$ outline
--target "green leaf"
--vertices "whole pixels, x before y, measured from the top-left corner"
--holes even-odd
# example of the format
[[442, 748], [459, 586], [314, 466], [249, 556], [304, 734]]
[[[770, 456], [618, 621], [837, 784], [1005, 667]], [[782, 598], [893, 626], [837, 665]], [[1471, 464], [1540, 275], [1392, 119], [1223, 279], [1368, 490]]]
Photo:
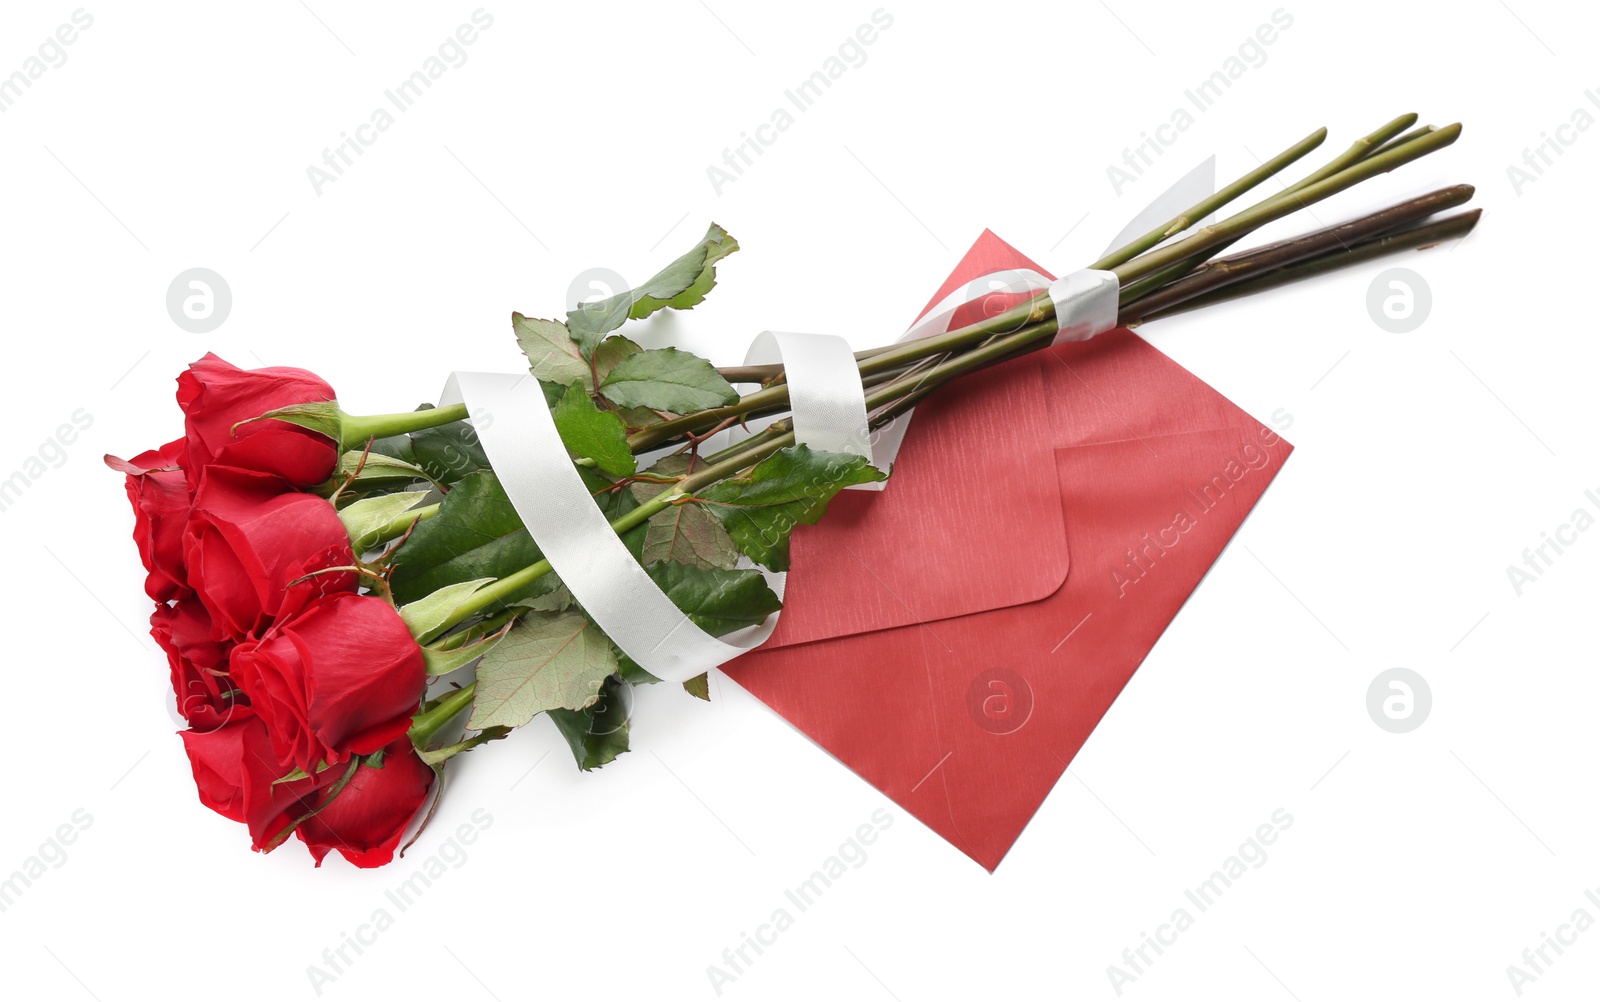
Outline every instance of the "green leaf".
[[618, 335], [605, 338], [599, 345], [593, 356], [594, 369], [602, 381], [618, 363], [631, 356], [640, 353], [643, 349], [637, 344], [626, 337]]
[[566, 739], [581, 770], [588, 771], [601, 767], [629, 749], [629, 731], [631, 708], [631, 685], [618, 674], [606, 677], [598, 699], [590, 706], [581, 710], [556, 709], [549, 711], [549, 716]]
[[642, 407], [681, 414], [736, 403], [740, 396], [708, 361], [691, 353], [668, 347], [641, 351], [620, 360], [601, 383], [601, 391], [609, 400], [624, 408]]
[[564, 584], [558, 583], [556, 587], [544, 594], [523, 599], [513, 604], [538, 611], [551, 612], [563, 612], [573, 605], [575, 600], [570, 591]]
[[436, 481], [448, 484], [455, 483], [471, 473], [491, 468], [476, 431], [470, 423], [462, 421], [418, 431], [411, 436], [413, 451], [417, 464], [427, 471]]
[[484, 730], [479, 733], [450, 745], [432, 749], [419, 749], [417, 755], [427, 765], [434, 767], [436, 774], [441, 763], [457, 755], [492, 741], [504, 738], [511, 732], [511, 728], [503, 727], [492, 727]]
[[[289, 772], [272, 781], [271, 786], [276, 786], [287, 783], [295, 782], [305, 779], [310, 778], [310, 774], [300, 767], [296, 767]], [[317, 773], [319, 774], [329, 769], [329, 764], [322, 760], [317, 767]]]
[[[363, 471], [362, 481], [371, 475], [381, 479], [396, 478], [408, 472], [417, 480], [431, 480], [436, 486], [452, 483], [477, 470], [489, 468], [489, 462], [481, 446], [477, 432], [469, 422], [462, 420], [408, 434], [397, 435], [375, 440], [371, 446], [367, 470]], [[347, 452], [341, 461], [341, 470], [353, 469], [360, 452]], [[434, 405], [426, 403], [418, 407], [418, 411], [432, 410]]]
[[476, 592], [494, 579], [489, 576], [447, 585], [415, 601], [406, 603], [399, 608], [399, 614], [414, 637], [422, 638], [432, 633], [446, 622], [452, 614]]
[[[343, 487], [348, 480], [354, 488], [406, 485], [430, 480], [429, 474], [409, 460], [374, 451], [368, 453], [349, 451], [342, 454], [329, 482], [335, 487]], [[407, 457], [412, 455], [409, 438], [404, 438]]]
[[736, 570], [706, 569], [688, 564], [667, 562], [648, 565], [647, 571], [654, 582], [693, 623], [716, 637], [763, 622], [769, 615], [781, 609], [781, 601], [770, 588], [761, 572], [753, 569]]
[[[663, 561], [679, 562], [707, 568], [716, 567], [731, 569], [737, 563], [739, 551], [720, 522], [702, 506], [693, 504], [670, 505], [648, 520], [640, 560], [647, 565]], [[669, 456], [657, 463], [645, 472], [660, 477], [679, 477], [688, 473], [689, 459], [685, 456]], [[668, 485], [640, 481], [629, 485], [635, 496], [641, 503], [668, 489]]]
[[567, 326], [559, 321], [525, 317], [519, 313], [512, 313], [513, 328], [520, 347], [528, 358], [530, 371], [538, 379], [551, 381], [565, 386], [575, 381], [582, 381], [586, 388], [592, 386], [592, 376], [588, 362], [580, 353], [578, 345], [569, 334]]
[[[368, 450], [370, 456], [390, 458], [405, 464], [415, 464], [415, 458], [410, 436], [405, 434], [373, 439]], [[350, 461], [350, 456], [358, 457], [362, 454], [358, 451], [345, 452], [341, 459], [341, 468], [348, 464], [350, 469], [354, 469], [354, 463]], [[432, 405], [423, 405], [419, 409], [426, 409]]]
[[518, 622], [499, 644], [484, 656], [477, 670], [477, 686], [468, 727], [474, 729], [496, 726], [520, 727], [541, 712], [562, 708], [578, 710], [593, 704], [603, 680], [619, 669], [609, 640], [579, 612], [545, 613], [531, 612]]
[[622, 477], [635, 473], [636, 463], [627, 439], [627, 431], [622, 419], [613, 412], [599, 410], [581, 383], [573, 382], [551, 412], [554, 423], [564, 445], [570, 453], [593, 460], [600, 470], [614, 477]]
[[739, 249], [737, 241], [714, 222], [699, 244], [640, 286], [594, 302], [584, 304], [567, 314], [567, 326], [583, 357], [589, 358], [601, 336], [617, 328], [627, 319], [642, 319], [663, 308], [686, 310], [700, 303], [716, 282], [715, 266], [723, 258]]
[[619, 408], [615, 411], [624, 421], [630, 433], [661, 423], [667, 419], [659, 412], [643, 406], [634, 408]]
[[546, 380], [538, 380], [547, 408], [552, 409], [558, 404], [565, 394], [567, 387], [563, 385]]
[[592, 358], [607, 333], [615, 329], [628, 319], [628, 312], [631, 305], [630, 293], [625, 292], [605, 299], [582, 304], [567, 313], [566, 328], [581, 357], [586, 360]]
[[341, 439], [342, 413], [336, 401], [312, 401], [294, 404], [268, 411], [260, 416], [237, 422], [230, 429], [236, 433], [240, 426], [263, 420], [281, 420], [323, 434], [338, 443]]
[[646, 671], [635, 662], [624, 652], [613, 644], [613, 654], [619, 665], [619, 674], [633, 686], [654, 684], [662, 680]]
[[642, 286], [632, 291], [634, 301], [629, 313], [631, 319], [642, 319], [662, 308], [685, 310], [699, 304], [716, 284], [715, 264], [739, 249], [737, 241], [720, 226], [712, 222], [699, 244], [660, 272]]
[[485, 655], [501, 641], [509, 630], [503, 629], [473, 642], [450, 649], [444, 649], [439, 646], [422, 646], [424, 656], [427, 676], [437, 676], [447, 674], [469, 664], [474, 660]]
[[[390, 583], [396, 601], [404, 606], [450, 585], [501, 577], [537, 562], [542, 557], [493, 472], [485, 470], [469, 474], [446, 494], [437, 515], [418, 524], [408, 539], [397, 549], [392, 560], [393, 572]], [[541, 593], [553, 584], [531, 593]]]
[[[643, 350], [635, 343], [622, 335], [616, 335], [603, 340], [593, 356], [593, 374], [603, 381], [618, 362]], [[657, 412], [642, 408], [617, 411], [631, 429], [664, 420]], [[565, 395], [568, 386], [545, 379], [539, 381], [544, 394], [547, 406], [553, 409]], [[586, 390], [592, 389], [592, 379], [586, 378], [579, 380]]]
[[[578, 471], [608, 521], [613, 522], [637, 508], [640, 503], [631, 491], [625, 489], [617, 490], [613, 481], [590, 469], [579, 467]], [[640, 559], [649, 524], [645, 523], [632, 528], [620, 537], [635, 559]]]
[[827, 502], [840, 490], [851, 485], [885, 480], [885, 475], [859, 456], [812, 450], [801, 444], [776, 452], [745, 473], [698, 491], [696, 500], [708, 503], [709, 510], [721, 521], [740, 550], [753, 561], [775, 570], [787, 570], [790, 534], [796, 525], [816, 523], [825, 511]]
[[359, 555], [376, 544], [379, 531], [412, 509], [428, 496], [429, 491], [411, 491], [376, 496], [357, 501], [337, 512], [351, 540], [354, 553]]
[[709, 701], [709, 682], [707, 672], [682, 682], [684, 690], [692, 696], [705, 701]]
[[422, 647], [426, 674], [431, 677], [444, 675], [464, 667], [485, 653], [497, 643], [500, 638], [497, 637], [474, 644], [449, 650], [441, 650], [426, 646]]
[[[403, 604], [419, 600], [443, 587], [480, 578], [499, 578], [537, 562], [542, 556], [493, 472], [485, 469], [468, 475], [446, 494], [437, 515], [420, 522], [392, 557], [391, 587], [396, 601]], [[627, 490], [611, 490], [614, 482], [595, 471], [581, 467], [577, 470], [608, 521], [614, 521], [638, 507], [639, 502]], [[532, 582], [527, 589], [507, 597], [507, 604], [517, 604], [520, 599], [549, 595], [562, 585], [557, 574], [546, 574]], [[621, 539], [637, 559], [640, 554], [648, 526], [644, 524], [627, 531]]]

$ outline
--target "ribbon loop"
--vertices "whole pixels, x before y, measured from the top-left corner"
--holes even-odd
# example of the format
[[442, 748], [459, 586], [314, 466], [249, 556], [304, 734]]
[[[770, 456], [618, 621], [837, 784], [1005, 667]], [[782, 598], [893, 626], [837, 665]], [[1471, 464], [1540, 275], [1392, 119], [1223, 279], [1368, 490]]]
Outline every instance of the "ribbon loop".
[[882, 469], [874, 458], [868, 423], [865, 395], [854, 353], [845, 339], [835, 335], [764, 331], [753, 341], [747, 356], [747, 365], [782, 361], [789, 390], [791, 415], [796, 441], [816, 450], [860, 456]]
[[670, 681], [685, 681], [740, 655], [768, 638], [777, 617], [721, 640], [704, 632], [676, 607], [633, 556], [594, 501], [562, 443], [538, 382], [529, 375], [456, 372], [450, 377], [441, 404], [465, 402], [484, 449], [513, 506], [552, 567], [589, 616], [620, 649], [652, 675]]
[[1116, 327], [1119, 307], [1119, 282], [1114, 272], [1083, 269], [1068, 274], [1050, 284], [1048, 291], [1055, 308], [1058, 328], [1053, 344], [1072, 341], [1084, 341]]

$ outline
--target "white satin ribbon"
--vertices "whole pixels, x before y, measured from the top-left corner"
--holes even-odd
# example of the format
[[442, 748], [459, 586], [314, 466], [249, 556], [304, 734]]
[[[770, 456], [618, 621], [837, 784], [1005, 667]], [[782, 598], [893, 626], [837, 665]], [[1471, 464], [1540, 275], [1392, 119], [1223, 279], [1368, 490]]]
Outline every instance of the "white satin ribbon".
[[903, 342], [934, 334], [948, 331], [950, 321], [956, 311], [968, 303], [982, 301], [990, 296], [1041, 291], [1051, 285], [1051, 280], [1033, 269], [1003, 269], [983, 275], [951, 293], [924, 313], [918, 320], [897, 342]]
[[[1033, 269], [1003, 269], [980, 276], [949, 294], [927, 310], [896, 343], [901, 343], [948, 331], [954, 315], [961, 307], [973, 302], [980, 302], [990, 296], [1034, 292], [1048, 289], [1052, 281]], [[914, 413], [912, 408], [875, 432], [875, 454], [889, 463], [893, 461], [903, 441]], [[881, 490], [886, 484], [871, 485]]]
[[653, 676], [682, 683], [747, 651], [768, 638], [777, 618], [722, 639], [710, 636], [687, 618], [658, 587], [622, 541], [594, 501], [560, 439], [538, 381], [530, 375], [455, 372], [447, 384], [440, 404], [465, 403], [482, 445], [513, 506], [545, 557], [588, 615], [618, 647]]
[[1049, 285], [1048, 294], [1054, 305], [1058, 328], [1053, 343], [1088, 340], [1098, 334], [1116, 327], [1119, 305], [1119, 282], [1114, 272], [1084, 269], [1067, 274]]
[[[660, 590], [611, 527], [590, 494], [561, 441], [538, 382], [530, 375], [457, 372], [451, 376], [440, 404], [465, 403], [483, 447], [512, 504], [548, 562], [593, 621], [625, 653], [653, 676], [683, 682], [748, 651], [768, 639], [778, 616], [719, 640], [697, 627]], [[746, 363], [784, 362], [797, 441], [816, 449], [863, 456], [882, 470], [893, 462], [912, 414], [908, 412], [874, 435], [869, 432], [864, 390], [850, 345], [838, 336], [767, 331], [755, 338]], [[946, 332], [957, 309], [989, 295], [1049, 290], [1060, 329], [1055, 341], [1085, 340], [1116, 326], [1118, 284], [1113, 272], [1080, 270], [1052, 282], [1032, 269], [1004, 269], [978, 277], [927, 310], [900, 341]], [[1214, 157], [1158, 197], [1113, 243], [1114, 248], [1206, 197], [1214, 188]], [[783, 575], [767, 573], [768, 581], [782, 595]]]
[[865, 396], [854, 353], [846, 339], [835, 335], [764, 331], [753, 340], [746, 357], [746, 365], [782, 362], [789, 390], [791, 416], [796, 441], [816, 450], [860, 456], [887, 473], [887, 463], [877, 463], [869, 431]]

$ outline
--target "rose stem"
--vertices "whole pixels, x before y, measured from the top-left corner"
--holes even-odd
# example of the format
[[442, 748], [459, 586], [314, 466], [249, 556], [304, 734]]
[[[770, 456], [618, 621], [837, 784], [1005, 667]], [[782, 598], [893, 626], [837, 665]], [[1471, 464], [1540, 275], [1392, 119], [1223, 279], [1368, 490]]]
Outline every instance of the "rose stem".
[[1434, 131], [1434, 127], [1430, 125], [1425, 125], [1388, 141], [1373, 152], [1379, 152], [1402, 144], [1421, 135]]
[[1391, 171], [1404, 164], [1451, 144], [1459, 137], [1461, 126], [1457, 123], [1428, 133], [1383, 152], [1372, 155], [1337, 173], [1292, 192], [1277, 196], [1214, 224], [1201, 228], [1187, 238], [1157, 249], [1117, 269], [1119, 278], [1124, 284], [1205, 250], [1233, 240], [1288, 214], [1347, 189], [1375, 175]]
[[[1409, 140], [1433, 131], [1430, 126], [1393, 138], [1417, 119], [1413, 112], [1398, 117], [1356, 141], [1341, 155], [1311, 174], [1258, 204], [1264, 204], [1293, 195], [1314, 183], [1324, 180], [1355, 164], [1380, 152], [1399, 147]], [[1243, 236], [1209, 250], [1200, 252], [1181, 262], [1164, 268], [1133, 283], [1125, 285], [1121, 291], [1122, 303], [1130, 302], [1182, 276], [1209, 257]]]
[[[1232, 242], [1263, 225], [1453, 143], [1461, 131], [1459, 122], [1349, 163], [1361, 142], [1306, 180], [1310, 182], [1270, 198], [1221, 221], [1202, 227], [1189, 236], [1112, 267], [1122, 284]], [[1041, 294], [1025, 303], [966, 328], [892, 346], [860, 362], [863, 375], [895, 368], [931, 355], [944, 354], [1016, 329], [1021, 325], [1050, 319], [1054, 306]], [[788, 400], [788, 388], [781, 384], [763, 388], [742, 398], [737, 404], [680, 417], [636, 432], [629, 440], [635, 451], [645, 451], [676, 438], [681, 432], [699, 430]], [[1380, 129], [1378, 133], [1403, 130], [1409, 119], [1404, 116]], [[1337, 172], [1319, 178], [1332, 166]]]
[[416, 748], [424, 748], [458, 714], [470, 706], [475, 688], [475, 681], [461, 688], [452, 690], [439, 697], [433, 704], [414, 716], [408, 734]]
[[[1239, 197], [1316, 149], [1326, 138], [1327, 128], [1319, 128], [1275, 157], [1126, 245], [1110, 253], [1089, 267], [1098, 270], [1106, 270], [1133, 258], [1170, 237], [1189, 228], [1194, 223]], [[728, 381], [737, 383], [764, 382], [783, 375], [782, 363], [766, 365], [724, 367], [719, 370]], [[995, 332], [1004, 332], [1007, 325], [1012, 331], [1029, 317], [1025, 311], [1013, 314], [1010, 323], [996, 328]], [[877, 348], [855, 353], [859, 362], [883, 354], [888, 348]], [[1400, 125], [1402, 129], [1417, 117], [1413, 113]]]
[[[1126, 305], [1118, 321], [1135, 323], [1146, 314], [1159, 312], [1185, 300], [1266, 270], [1285, 266], [1337, 249], [1357, 244], [1379, 234], [1410, 225], [1437, 212], [1463, 204], [1472, 197], [1474, 190], [1471, 185], [1456, 185], [1399, 203], [1377, 212], [1293, 238], [1261, 246], [1240, 254], [1214, 259], [1191, 271], [1188, 275]], [[1128, 307], [1135, 303], [1141, 308], [1129, 318]]]
[[[1169, 221], [1091, 265], [1092, 269], [1104, 270], [1125, 262], [1183, 230], [1285, 168], [1319, 146], [1325, 139], [1327, 130], [1323, 127], [1243, 177]], [[1344, 153], [1302, 180], [1263, 201], [1267, 202], [1332, 176], [1379, 150], [1392, 138], [1415, 122], [1418, 116], [1413, 112], [1394, 119], [1353, 143]], [[729, 382], [764, 382], [783, 374], [781, 362], [768, 365], [728, 367], [720, 370]], [[884, 348], [857, 352], [857, 358], [861, 360], [881, 354]], [[1394, 141], [1395, 145], [1430, 129], [1425, 127]]]
[[1196, 222], [1239, 197], [1317, 148], [1326, 139], [1327, 131], [1323, 126], [1274, 158], [1191, 207], [1172, 219], [1088, 266], [1092, 270], [1108, 270], [1129, 261], [1174, 235], [1188, 229]]
[[1475, 209], [1429, 223], [1383, 234], [1348, 248], [1341, 248], [1247, 280], [1226, 285], [1156, 313], [1152, 312], [1140, 318], [1138, 322], [1148, 322], [1235, 298], [1256, 293], [1407, 249], [1423, 249], [1446, 240], [1463, 237], [1475, 227], [1482, 213], [1482, 209]]
[[[1214, 303], [1274, 288], [1291, 282], [1407, 249], [1423, 248], [1447, 239], [1463, 236], [1475, 226], [1482, 210], [1472, 210], [1436, 222], [1398, 231], [1388, 231], [1348, 248], [1340, 247], [1287, 267], [1257, 264], [1251, 270], [1234, 274], [1229, 282], [1160, 312], [1144, 314], [1144, 301], [1126, 304], [1119, 315], [1119, 326], [1130, 326], [1162, 318]], [[1037, 350], [1038, 344], [1024, 344], [987, 364], [997, 364]]]
[[[1266, 271], [1263, 275], [1254, 271], [1234, 274], [1235, 281], [1208, 292], [1207, 301], [1217, 301], [1281, 285], [1300, 277], [1306, 277], [1399, 250], [1420, 246], [1465, 234], [1476, 224], [1482, 210], [1473, 210], [1442, 221], [1397, 232], [1386, 232], [1347, 249], [1340, 246], [1315, 258], [1304, 259], [1294, 266], [1280, 267], [1270, 262], [1257, 261], [1251, 268]], [[1055, 329], [1054, 321], [1045, 321], [1006, 337], [993, 339], [989, 344], [961, 355], [915, 378], [906, 377], [909, 389], [919, 399], [951, 378], [1016, 357], [1034, 349], [1038, 340]], [[869, 407], [881, 406], [901, 385], [891, 384], [875, 399], [869, 395]], [[1471, 189], [1469, 185], [1444, 190], [1459, 198], [1461, 188]], [[895, 414], [909, 406], [896, 400]], [[1182, 312], [1180, 308], [1168, 308], [1162, 315]], [[1255, 252], [1237, 257], [1253, 256]]]
[[369, 440], [423, 430], [467, 418], [468, 414], [465, 404], [461, 403], [409, 412], [374, 415], [351, 415], [340, 411], [340, 446], [345, 450], [363, 448]]
[[[857, 354], [863, 376], [895, 369], [905, 364], [975, 343], [995, 334], [1008, 333], [1049, 314], [1039, 314], [1039, 303], [1049, 304], [1042, 293], [1015, 308], [956, 331]], [[1176, 233], [1279, 172], [1317, 147], [1325, 139], [1326, 129], [1319, 129], [1252, 171], [1092, 266], [1106, 268], [1127, 260], [1171, 234]], [[635, 452], [647, 451], [678, 437], [682, 432], [711, 427], [727, 419], [746, 416], [762, 408], [787, 404], [788, 388], [779, 383], [743, 396], [738, 403], [673, 419], [638, 431], [628, 439]], [[733, 375], [746, 377], [754, 372], [766, 372], [765, 379], [778, 374], [776, 370], [738, 366]]]

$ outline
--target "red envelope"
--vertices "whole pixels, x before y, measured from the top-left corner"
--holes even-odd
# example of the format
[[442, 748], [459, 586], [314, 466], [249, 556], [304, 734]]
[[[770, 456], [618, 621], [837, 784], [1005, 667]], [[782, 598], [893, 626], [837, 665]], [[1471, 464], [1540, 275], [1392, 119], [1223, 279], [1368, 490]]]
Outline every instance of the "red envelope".
[[[1275, 475], [1293, 447], [1130, 331], [1117, 330], [1085, 342], [1054, 347], [962, 380], [919, 404], [885, 492], [842, 492], [819, 525], [796, 528], [783, 615], [770, 641], [724, 667], [730, 677], [951, 843], [992, 872]], [[986, 273], [1006, 268], [1042, 269], [986, 230], [929, 304]], [[966, 306], [953, 326], [1013, 303], [1016, 296]]]

